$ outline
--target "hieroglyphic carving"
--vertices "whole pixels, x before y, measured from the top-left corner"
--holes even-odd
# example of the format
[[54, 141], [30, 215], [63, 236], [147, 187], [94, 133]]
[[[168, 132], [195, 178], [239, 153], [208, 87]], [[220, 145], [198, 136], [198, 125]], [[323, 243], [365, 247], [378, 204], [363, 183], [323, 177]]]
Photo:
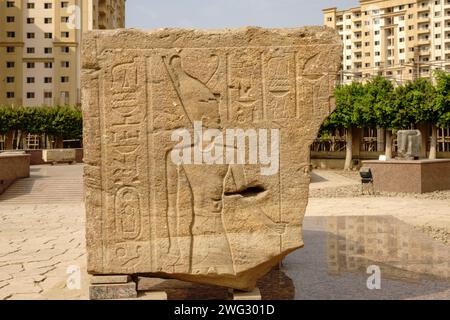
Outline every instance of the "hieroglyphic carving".
[[[307, 167], [309, 144], [331, 107], [332, 88], [340, 62], [341, 49], [338, 36], [323, 28], [296, 29], [279, 31], [250, 28], [244, 30], [207, 32], [199, 31], [163, 30], [146, 33], [137, 30], [87, 34], [88, 44], [92, 44], [92, 37], [98, 37], [96, 46], [85, 47], [87, 60], [84, 65], [94, 71], [100, 81], [91, 83], [100, 89], [98, 104], [101, 127], [97, 128], [86, 121], [86, 134], [100, 136], [98, 147], [93, 143], [87, 144], [89, 159], [100, 159], [87, 164], [89, 196], [86, 200], [90, 226], [87, 230], [88, 240], [103, 235], [102, 241], [88, 241], [89, 256], [99, 255], [100, 259], [90, 259], [88, 268], [90, 273], [156, 273], [180, 279], [247, 289], [252, 287], [255, 281], [288, 253], [302, 246], [301, 224], [307, 201], [308, 185]], [[192, 135], [194, 121], [202, 121], [203, 129], [215, 129], [222, 133], [234, 128], [246, 130], [280, 130], [279, 172], [271, 176], [261, 176], [262, 164], [174, 164], [169, 154], [179, 145], [170, 138], [174, 130], [184, 128]], [[204, 149], [208, 143], [193, 139], [178, 151], [193, 153], [195, 148]], [[235, 151], [236, 145], [222, 142], [218, 146]], [[88, 84], [83, 86], [85, 93], [95, 92]], [[101, 216], [92, 208], [100, 205]], [[94, 175], [102, 180], [96, 185]], [[94, 215], [101, 223], [93, 221]]]
[[265, 54], [262, 58], [262, 63], [265, 64], [263, 75], [263, 81], [265, 81], [266, 99], [266, 114], [268, 119], [276, 120], [296, 118], [296, 74], [296, 69], [295, 52], [283, 52], [283, 49], [274, 48], [269, 54]]
[[[264, 117], [262, 93], [261, 72], [260, 53], [256, 50], [248, 48], [244, 51], [232, 52], [227, 55], [228, 96], [229, 120], [238, 123], [249, 123], [262, 121]], [[244, 59], [241, 57], [247, 57]]]
[[[147, 156], [147, 112], [145, 108], [146, 95], [145, 88], [145, 72], [139, 71], [139, 63], [143, 60], [135, 61], [120, 62], [113, 66], [106, 75], [106, 82], [110, 85], [105, 101], [103, 118], [104, 124], [103, 144], [105, 148], [102, 165], [105, 177], [103, 181], [105, 190], [108, 192], [105, 196], [106, 211], [108, 215], [109, 227], [105, 236], [105, 241], [112, 244], [126, 240], [133, 241], [141, 240], [146, 237], [143, 224], [149, 213], [149, 200], [146, 194], [149, 188], [149, 184], [147, 172], [148, 161]], [[125, 247], [125, 256], [142, 254], [143, 249], [136, 250]], [[118, 254], [111, 254], [109, 259], [116, 259]], [[135, 253], [128, 253], [131, 249]]]
[[330, 53], [322, 51], [320, 47], [311, 53], [307, 54], [302, 51], [299, 55], [299, 82], [297, 86], [300, 90], [298, 110], [299, 117], [308, 118], [320, 117], [325, 112], [330, 112], [334, 104], [333, 97], [333, 89], [337, 82], [337, 75], [338, 70], [335, 66], [324, 63], [323, 62]]

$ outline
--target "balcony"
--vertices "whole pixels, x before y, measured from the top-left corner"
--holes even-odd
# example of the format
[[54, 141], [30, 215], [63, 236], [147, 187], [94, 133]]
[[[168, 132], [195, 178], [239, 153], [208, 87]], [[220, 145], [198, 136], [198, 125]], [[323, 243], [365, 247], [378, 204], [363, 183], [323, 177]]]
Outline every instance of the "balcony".
[[427, 16], [423, 15], [419, 15], [418, 17], [418, 21], [419, 25], [421, 23], [428, 23], [432, 20], [431, 19], [429, 15]]
[[431, 42], [430, 38], [419, 38], [418, 41], [417, 45], [418, 44], [419, 46], [423, 45], [427, 45], [430, 44], [430, 40]]

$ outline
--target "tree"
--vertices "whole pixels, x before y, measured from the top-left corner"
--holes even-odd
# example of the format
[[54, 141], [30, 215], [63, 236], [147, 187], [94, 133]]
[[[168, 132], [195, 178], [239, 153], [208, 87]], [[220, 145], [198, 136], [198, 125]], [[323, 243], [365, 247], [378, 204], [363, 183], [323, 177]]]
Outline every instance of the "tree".
[[329, 126], [345, 128], [347, 133], [346, 136], [346, 154], [344, 170], [350, 170], [352, 167], [353, 143], [353, 127], [360, 127], [362, 122], [361, 115], [361, 102], [364, 95], [364, 86], [359, 83], [351, 83], [353, 84], [339, 86], [335, 89], [336, 109], [325, 122]]
[[44, 134], [52, 136], [57, 140], [57, 147], [62, 147], [63, 139], [81, 139], [82, 135], [82, 114], [80, 108], [68, 107], [0, 107], [0, 134], [6, 134], [11, 137], [7, 139], [10, 143], [6, 145], [7, 149], [13, 148], [12, 143], [12, 133], [20, 130], [23, 138], [27, 134]]
[[450, 126], [450, 74], [440, 71], [435, 73], [436, 83], [436, 97], [435, 101], [436, 107], [439, 111], [440, 115], [436, 123], [438, 127], [444, 128]]
[[365, 92], [362, 103], [363, 107], [362, 118], [363, 122], [363, 126], [370, 127], [375, 127], [385, 129], [386, 135], [386, 143], [385, 154], [389, 160], [392, 156], [392, 135], [391, 131], [393, 128], [393, 123], [396, 113], [396, 108], [394, 102], [394, 88], [391, 82], [382, 77], [376, 77], [365, 84]]

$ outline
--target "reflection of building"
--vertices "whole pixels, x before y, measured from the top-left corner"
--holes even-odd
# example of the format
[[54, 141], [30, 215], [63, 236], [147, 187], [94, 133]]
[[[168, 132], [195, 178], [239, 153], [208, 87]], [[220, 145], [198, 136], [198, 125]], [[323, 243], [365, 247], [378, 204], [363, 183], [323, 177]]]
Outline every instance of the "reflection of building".
[[74, 105], [80, 103], [80, 44], [83, 31], [95, 29], [107, 29], [124, 27], [125, 0], [12, 0], [1, 0], [0, 8], [0, 105], [23, 105], [27, 106], [67, 104]]
[[327, 229], [329, 235], [327, 241], [328, 269], [330, 274], [337, 275], [343, 272], [354, 272], [359, 271], [365, 273], [368, 266], [374, 264], [382, 267], [383, 277], [392, 278], [403, 278], [407, 272], [409, 278], [419, 278], [419, 274], [443, 278], [450, 278], [449, 262], [450, 258], [450, 249], [443, 244], [433, 241], [426, 235], [418, 231], [414, 231], [412, 227], [391, 217], [368, 216], [366, 217], [329, 217]]
[[450, 71], [450, 2], [446, 0], [360, 0], [360, 7], [343, 10], [332, 8], [324, 9], [324, 24], [338, 30], [344, 42], [343, 81], [348, 82], [355, 80], [366, 79], [376, 75], [381, 75], [394, 80], [399, 83], [419, 77], [430, 77], [433, 69], [441, 69]]

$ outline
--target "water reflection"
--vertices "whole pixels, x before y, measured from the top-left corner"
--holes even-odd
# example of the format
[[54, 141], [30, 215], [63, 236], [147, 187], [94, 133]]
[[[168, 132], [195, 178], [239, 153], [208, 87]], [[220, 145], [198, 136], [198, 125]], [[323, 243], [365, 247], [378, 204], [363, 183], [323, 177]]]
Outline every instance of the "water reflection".
[[[369, 216], [363, 217], [353, 216], [351, 217], [306, 217], [304, 224], [305, 248], [294, 253], [286, 258], [283, 269], [294, 282], [297, 299], [373, 299], [450, 298], [449, 265], [450, 251], [448, 246], [434, 240], [429, 236], [390, 216]], [[382, 286], [381, 290], [369, 290], [366, 285], [368, 276], [367, 268], [372, 265], [380, 266], [381, 272]]]
[[[286, 258], [281, 268], [275, 268], [258, 282], [263, 300], [308, 299], [450, 299], [450, 276], [449, 269], [450, 251], [449, 247], [433, 239], [429, 236], [390, 216], [370, 216], [364, 217], [353, 216], [349, 217], [306, 217], [304, 223], [304, 233], [305, 247], [293, 253]], [[186, 283], [170, 279], [170, 285], [163, 288], [168, 294], [169, 299], [228, 299], [228, 292], [226, 288]], [[381, 268], [381, 290], [368, 290], [367, 285], [368, 274], [366, 269], [373, 264]]]

